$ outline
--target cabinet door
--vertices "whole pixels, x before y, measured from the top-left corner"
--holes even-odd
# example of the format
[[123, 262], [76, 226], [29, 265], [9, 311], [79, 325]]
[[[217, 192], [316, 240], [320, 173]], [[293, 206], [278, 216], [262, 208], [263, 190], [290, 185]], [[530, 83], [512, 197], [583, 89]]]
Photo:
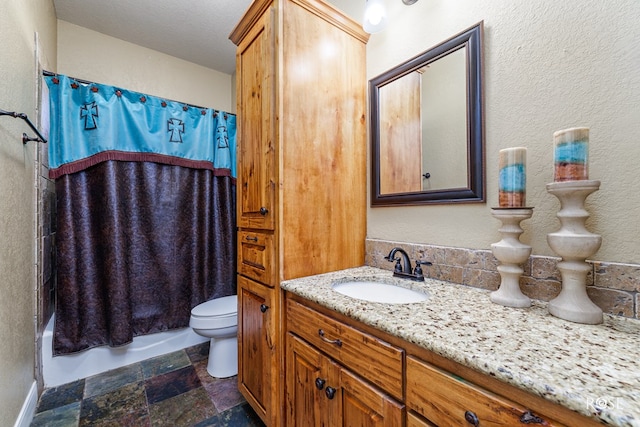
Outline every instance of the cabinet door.
[[238, 161], [237, 192], [237, 219], [239, 228], [249, 228], [273, 230], [275, 225], [275, 179], [276, 167], [275, 160], [276, 140], [274, 79], [275, 75], [275, 44], [273, 32], [271, 7], [269, 8], [251, 30], [238, 47], [236, 56], [237, 64], [238, 131], [237, 144]]
[[287, 408], [286, 423], [287, 427], [325, 426], [398, 427], [403, 426], [404, 407], [392, 398], [343, 367], [342, 367], [290, 332], [287, 337], [287, 353], [286, 386]]
[[404, 405], [397, 402], [389, 396], [383, 393], [373, 386], [356, 376], [351, 372], [345, 369], [341, 369], [340, 374], [340, 393], [342, 412], [342, 422], [338, 425], [349, 426], [372, 427], [399, 427], [403, 426], [404, 411]]
[[[314, 427], [339, 425], [339, 399], [335, 399], [336, 387], [339, 377], [339, 367], [315, 349], [290, 332], [287, 336], [286, 371], [286, 427]], [[329, 391], [329, 395], [326, 393], [329, 386]]]
[[272, 383], [277, 376], [278, 366], [274, 344], [277, 307], [273, 307], [275, 291], [249, 279], [238, 275], [238, 298], [239, 302], [238, 319], [239, 362], [238, 381], [239, 390], [266, 424], [270, 425], [268, 418], [275, 415], [271, 403], [277, 401], [277, 390], [273, 390]]

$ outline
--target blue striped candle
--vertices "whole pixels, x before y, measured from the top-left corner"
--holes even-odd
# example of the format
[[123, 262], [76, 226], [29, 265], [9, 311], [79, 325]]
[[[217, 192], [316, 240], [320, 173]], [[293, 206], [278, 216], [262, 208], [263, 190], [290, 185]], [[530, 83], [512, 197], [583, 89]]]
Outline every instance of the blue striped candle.
[[514, 147], [500, 150], [499, 155], [499, 207], [525, 207], [526, 203], [526, 153], [527, 149], [524, 147]]
[[583, 127], [578, 127], [558, 131], [554, 133], [553, 137], [554, 141], [554, 182], [565, 181], [588, 180], [588, 158], [589, 128]]

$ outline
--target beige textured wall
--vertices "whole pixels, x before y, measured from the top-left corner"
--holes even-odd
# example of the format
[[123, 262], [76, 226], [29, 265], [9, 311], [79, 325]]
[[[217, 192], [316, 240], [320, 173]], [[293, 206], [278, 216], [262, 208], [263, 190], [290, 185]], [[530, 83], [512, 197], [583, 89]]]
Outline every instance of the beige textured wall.
[[127, 42], [64, 21], [58, 20], [58, 72], [81, 79], [122, 87], [126, 89], [173, 100], [230, 112], [235, 110], [232, 103], [232, 76], [146, 48]]
[[[34, 381], [35, 351], [34, 317], [35, 307], [35, 169], [36, 143], [31, 142], [25, 147], [21, 141], [21, 133], [34, 134], [22, 120], [0, 116], [0, 344], [0, 425], [7, 426], [13, 425]], [[42, 62], [54, 67], [56, 55], [56, 22], [52, 0], [0, 0], [0, 37], [2, 44], [0, 57], [0, 109], [26, 113], [32, 121], [36, 120], [36, 103], [35, 32], [39, 33]]]
[[412, 6], [405, 6], [400, 0], [385, 0], [389, 16], [389, 25], [383, 32], [372, 35], [367, 48], [367, 73], [369, 79], [482, 20], [485, 28], [484, 46], [487, 194], [487, 204], [368, 208], [368, 238], [480, 249], [500, 240], [498, 221], [491, 217], [490, 208], [498, 205], [498, 153], [500, 149], [515, 146], [528, 146], [527, 171], [527, 204], [534, 207], [533, 218], [522, 223], [525, 230], [522, 240], [533, 246], [533, 254], [554, 255], [546, 241], [546, 235], [558, 229], [559, 223], [556, 217], [559, 201], [546, 192], [545, 184], [553, 181], [552, 133], [557, 130], [577, 126], [590, 126], [590, 178], [602, 181], [600, 190], [587, 199], [587, 208], [591, 215], [586, 225], [590, 230], [603, 236], [602, 246], [592, 259], [603, 261], [640, 263], [640, 181], [637, 170], [640, 159], [640, 72], [640, 3], [636, 0], [620, 0], [613, 5], [597, 0], [537, 0], [530, 2], [499, 2], [488, 0], [421, 0]]

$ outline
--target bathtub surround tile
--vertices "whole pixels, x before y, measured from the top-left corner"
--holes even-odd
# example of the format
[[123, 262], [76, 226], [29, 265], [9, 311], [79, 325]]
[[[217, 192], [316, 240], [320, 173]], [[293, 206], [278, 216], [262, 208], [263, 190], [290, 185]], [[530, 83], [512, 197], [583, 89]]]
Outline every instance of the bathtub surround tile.
[[[401, 247], [410, 254], [413, 263], [417, 259], [433, 262], [433, 266], [424, 266], [423, 270], [425, 277], [483, 289], [498, 289], [500, 282], [500, 276], [497, 270], [499, 262], [493, 255], [490, 249], [470, 249], [372, 239], [366, 239], [365, 265], [393, 271], [393, 264], [383, 259], [393, 247]], [[626, 317], [640, 319], [640, 265], [598, 261], [587, 261], [593, 266], [586, 279], [588, 295], [606, 313]], [[562, 289], [561, 276], [557, 267], [560, 257], [533, 255], [522, 266], [524, 271], [520, 283], [521, 291], [530, 298], [542, 301], [549, 301], [556, 297]]]

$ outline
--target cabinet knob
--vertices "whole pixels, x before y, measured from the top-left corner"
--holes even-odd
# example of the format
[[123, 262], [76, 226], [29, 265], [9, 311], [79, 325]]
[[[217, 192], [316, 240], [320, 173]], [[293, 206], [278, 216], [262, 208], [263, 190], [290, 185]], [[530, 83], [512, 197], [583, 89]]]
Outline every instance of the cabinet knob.
[[316, 377], [315, 383], [316, 387], [318, 390], [322, 390], [323, 389], [326, 382], [327, 381], [323, 379], [318, 377], [317, 379]]
[[262, 304], [260, 306], [260, 311], [263, 313], [265, 313], [268, 309], [270, 307], [266, 306], [268, 305]]
[[247, 236], [246, 235], [245, 240], [250, 241], [257, 242], [258, 240], [259, 239], [255, 236]]
[[332, 387], [327, 387], [325, 391], [325, 393], [328, 399], [332, 399], [335, 397], [336, 389]]
[[467, 422], [475, 427], [479, 427], [479, 420], [477, 416], [474, 412], [470, 411], [465, 411], [465, 419]]
[[336, 339], [332, 340], [325, 337], [325, 332], [321, 329], [319, 329], [318, 332], [319, 335], [322, 340], [327, 343], [337, 345], [335, 346], [341, 347], [342, 345], [342, 343], [340, 339]]
[[530, 411], [525, 411], [520, 418], [520, 422], [524, 424], [543, 424], [544, 422], [543, 418], [538, 417], [535, 415]]
[[265, 207], [261, 207], [259, 211], [262, 216], [263, 214], [263, 216], [267, 215], [268, 211], [269, 210]]

